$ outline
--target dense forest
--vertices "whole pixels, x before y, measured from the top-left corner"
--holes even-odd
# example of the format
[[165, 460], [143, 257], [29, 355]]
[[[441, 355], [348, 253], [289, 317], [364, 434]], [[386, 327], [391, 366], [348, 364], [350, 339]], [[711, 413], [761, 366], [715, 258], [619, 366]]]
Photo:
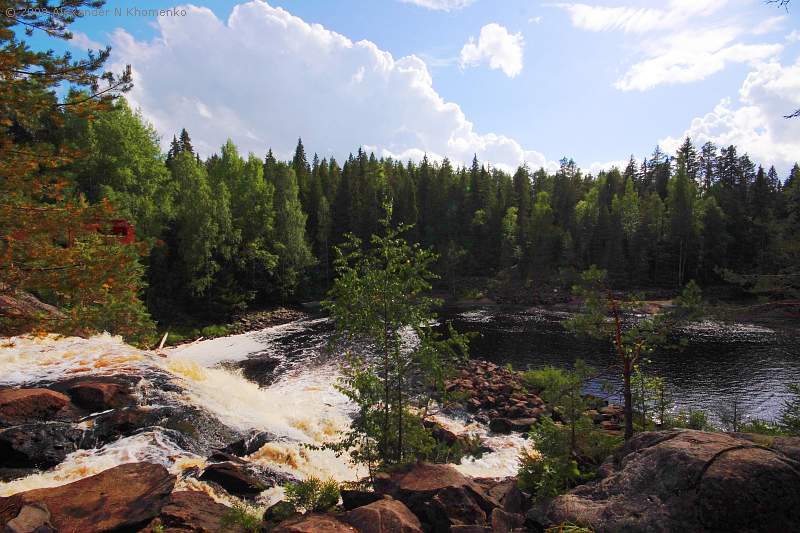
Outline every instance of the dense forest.
[[318, 298], [331, 284], [333, 249], [350, 232], [365, 240], [377, 230], [384, 200], [393, 202], [393, 222], [414, 225], [407, 237], [439, 252], [440, 286], [458, 295], [460, 279], [491, 276], [535, 290], [570, 286], [578, 273], [593, 264], [607, 270], [611, 282], [619, 288], [679, 288], [692, 278], [703, 284], [734, 283], [749, 290], [783, 298], [797, 293], [800, 244], [800, 166], [795, 165], [787, 177], [761, 166], [732, 146], [718, 148], [709, 142], [698, 148], [687, 138], [674, 157], [658, 149], [640, 162], [632, 156], [626, 168], [585, 175], [572, 160], [563, 159], [556, 173], [521, 166], [512, 175], [474, 159], [469, 167], [457, 166], [448, 161], [403, 162], [358, 151], [341, 161], [310, 155], [299, 139], [292, 160], [282, 162], [268, 149], [265, 158], [240, 154], [231, 140], [205, 160], [197, 154], [185, 129], [173, 138], [166, 156], [162, 154], [155, 130], [121, 98], [89, 119], [63, 112], [63, 123], [46, 141], [84, 154], [63, 167], [73, 194], [85, 197], [90, 204], [107, 203], [135, 228], [147, 285], [142, 294], [149, 313], [159, 321], [220, 320], [254, 305]]

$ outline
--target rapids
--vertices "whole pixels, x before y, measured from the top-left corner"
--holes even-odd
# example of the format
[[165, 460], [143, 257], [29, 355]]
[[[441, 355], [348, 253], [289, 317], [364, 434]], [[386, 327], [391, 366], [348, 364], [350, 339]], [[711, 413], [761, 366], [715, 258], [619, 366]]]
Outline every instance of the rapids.
[[[165, 350], [163, 356], [126, 345], [121, 339], [105, 334], [86, 339], [45, 336], [2, 339], [0, 347], [0, 386], [43, 386], [78, 376], [130, 374], [143, 377], [136, 391], [141, 405], [180, 405], [206, 413], [237, 434], [246, 435], [250, 430], [267, 431], [276, 437], [246, 458], [251, 461], [302, 479], [311, 475], [343, 481], [356, 480], [366, 473], [352, 464], [346, 454], [338, 457], [331, 451], [308, 448], [331, 440], [348, 428], [353, 406], [335, 387], [338, 376], [336, 357], [326, 349], [330, 328], [324, 319], [306, 319], [253, 332], [194, 343]], [[0, 484], [0, 495], [69, 483], [123, 463], [145, 461], [160, 463], [179, 476], [179, 485], [206, 491], [221, 502], [227, 499], [210, 486], [184, 473], [205, 466], [205, 458], [173, 429], [154, 427], [95, 449], [75, 451], [55, 468]], [[518, 454], [525, 440], [511, 436], [493, 436], [480, 424], [439, 416], [439, 422], [455, 433], [480, 434], [494, 451], [485, 454], [479, 459], [466, 459], [456, 468], [475, 477], [502, 477], [515, 474]], [[252, 359], [277, 360], [269, 385], [263, 386], [244, 377], [241, 365]], [[261, 494], [261, 502], [267, 504], [281, 496], [281, 489], [270, 489]], [[91, 425], [91, 418], [82, 424]], [[201, 434], [205, 427], [196, 427]]]

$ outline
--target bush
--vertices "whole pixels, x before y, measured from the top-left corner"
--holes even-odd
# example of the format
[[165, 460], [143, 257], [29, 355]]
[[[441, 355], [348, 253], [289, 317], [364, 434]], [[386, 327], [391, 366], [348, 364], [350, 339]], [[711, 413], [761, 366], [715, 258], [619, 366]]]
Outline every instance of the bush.
[[204, 327], [201, 331], [202, 336], [207, 338], [211, 338], [224, 336], [228, 334], [228, 327], [223, 324], [215, 324]]
[[783, 410], [780, 419], [780, 424], [785, 432], [791, 435], [800, 435], [800, 382], [794, 384], [790, 384], [787, 388], [790, 394], [790, 398], [784, 401]]
[[238, 527], [250, 533], [256, 533], [261, 530], [262, 522], [262, 512], [258, 509], [241, 502], [235, 502], [231, 508], [224, 514], [221, 521], [221, 525], [224, 530], [230, 529]]
[[673, 417], [669, 420], [671, 427], [678, 428], [682, 428], [706, 431], [714, 431], [715, 429], [709, 420], [707, 414], [699, 409], [690, 408], [679, 411], [677, 415]]
[[560, 388], [567, 380], [567, 371], [561, 368], [551, 366], [547, 366], [540, 369], [526, 371], [522, 373], [522, 379], [525, 386], [530, 390], [541, 392], [549, 389]]
[[338, 485], [336, 481], [332, 479], [324, 481], [312, 476], [304, 481], [287, 484], [284, 488], [287, 501], [297, 509], [301, 509], [306, 512], [322, 512], [330, 510], [338, 504], [340, 497], [340, 493]]
[[520, 457], [521, 466], [518, 475], [518, 484], [521, 489], [530, 492], [535, 500], [541, 500], [557, 495], [571, 487], [574, 481], [580, 477], [580, 472], [576, 461], [569, 452], [569, 434], [566, 428], [545, 417], [531, 429], [530, 436], [535, 449], [531, 450], [525, 449]]
[[754, 418], [755, 419], [750, 419], [740, 424], [738, 428], [739, 432], [744, 433], [750, 433], [773, 436], [783, 434], [782, 428], [776, 423], [765, 420]]

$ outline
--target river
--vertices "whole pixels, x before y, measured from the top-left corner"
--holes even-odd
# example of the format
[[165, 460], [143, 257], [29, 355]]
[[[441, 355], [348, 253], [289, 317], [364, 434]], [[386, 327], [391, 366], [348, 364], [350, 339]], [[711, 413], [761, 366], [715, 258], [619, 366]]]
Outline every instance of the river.
[[[196, 414], [189, 418], [197, 434], [190, 444], [172, 428], [153, 426], [101, 448], [75, 451], [64, 462], [49, 470], [0, 484], [0, 496], [34, 488], [62, 485], [126, 462], [145, 461], [159, 462], [176, 474], [203, 467], [210, 450], [236, 435], [244, 435], [253, 430], [270, 432], [275, 438], [248, 456], [248, 460], [302, 478], [312, 475], [344, 481], [356, 479], [364, 474], [343, 456], [307, 447], [329, 441], [347, 428], [353, 408], [336, 388], [338, 355], [326, 349], [331, 331], [330, 321], [314, 317], [244, 334], [204, 341], [167, 350], [164, 357], [127, 346], [119, 339], [104, 334], [87, 339], [46, 337], [0, 338], [0, 386], [43, 386], [78, 376], [133, 374], [143, 376], [136, 392], [143, 406], [176, 406]], [[691, 344], [682, 352], [654, 353], [652, 369], [666, 379], [679, 405], [713, 410], [722, 403], [740, 399], [751, 416], [773, 418], [779, 411], [786, 383], [800, 381], [799, 337], [796, 330], [703, 322], [685, 331]], [[542, 309], [503, 309], [488, 307], [443, 312], [442, 321], [451, 320], [457, 329], [479, 333], [472, 343], [472, 356], [510, 364], [519, 369], [549, 365], [569, 366], [579, 356], [599, 369], [601, 377], [613, 382], [617, 379], [614, 356], [605, 345], [575, 338], [559, 325], [566, 315]], [[505, 476], [515, 474], [522, 437], [493, 435], [482, 425], [464, 419], [443, 417], [440, 422], [457, 432], [480, 434], [493, 451], [476, 460], [468, 458], [456, 467], [473, 476]], [[181, 476], [180, 487], [205, 490], [223, 502], [227, 497], [189, 475]], [[263, 492], [261, 501], [266, 504], [280, 497], [280, 488]], [[91, 427], [91, 416], [80, 427]]]

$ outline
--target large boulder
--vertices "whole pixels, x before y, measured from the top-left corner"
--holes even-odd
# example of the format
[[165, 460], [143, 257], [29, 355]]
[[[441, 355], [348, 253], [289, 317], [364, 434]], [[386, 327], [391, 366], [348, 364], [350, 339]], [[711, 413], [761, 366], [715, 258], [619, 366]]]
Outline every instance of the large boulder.
[[288, 519], [282, 522], [272, 529], [270, 533], [358, 533], [358, 530], [331, 515], [323, 514], [310, 513]]
[[45, 469], [56, 465], [62, 462], [68, 454], [78, 450], [81, 446], [84, 434], [82, 430], [74, 428], [71, 424], [63, 422], [41, 422], [20, 425], [0, 430], [0, 467], [11, 468], [36, 468]]
[[[179, 491], [173, 493], [166, 504], [162, 509], [158, 518], [151, 524], [150, 531], [157, 530], [157, 525], [161, 525], [164, 532], [175, 533], [181, 532], [204, 533], [216, 533], [223, 530], [223, 518], [230, 508], [217, 502], [204, 492], [198, 491]], [[244, 531], [240, 527], [233, 525], [228, 525], [226, 531], [235, 532]]]
[[24, 506], [42, 503], [52, 514], [50, 521], [58, 533], [95, 533], [134, 530], [149, 522], [158, 515], [169, 498], [175, 483], [175, 478], [163, 466], [150, 463], [129, 463], [112, 468], [90, 477], [59, 487], [32, 490], [0, 499], [0, 526], [5, 527], [7, 523], [19, 515]]
[[66, 410], [70, 404], [70, 398], [62, 393], [42, 388], [32, 389], [8, 389], [0, 390], [0, 426], [12, 426], [29, 422], [52, 420], [59, 416], [59, 414]]
[[68, 389], [68, 393], [74, 404], [84, 409], [95, 412], [133, 405], [135, 401], [131, 395], [129, 388], [125, 385], [119, 383], [96, 381], [84, 381], [76, 384]]
[[199, 478], [201, 481], [210, 481], [215, 483], [231, 494], [242, 497], [255, 497], [270, 486], [271, 486], [256, 477], [240, 463], [227, 462], [216, 463], [208, 465]]
[[344, 513], [343, 520], [353, 526], [361, 533], [423, 533], [422, 526], [418, 518], [401, 502], [393, 499], [385, 498]]
[[[531, 510], [528, 514], [530, 521], [546, 525], [570, 522], [589, 526], [598, 532], [741, 531], [755, 532], [800, 531], [800, 463], [780, 451], [732, 435], [688, 430], [674, 430], [638, 434], [601, 467], [602, 479], [575, 489]], [[784, 447], [791, 448], [790, 443], [782, 441]]]
[[376, 477], [375, 486], [376, 492], [389, 495], [403, 502], [420, 520], [429, 529], [435, 531], [449, 531], [452, 525], [487, 525], [493, 509], [501, 506], [470, 478], [462, 474], [450, 466], [425, 463], [419, 463], [407, 467], [391, 474], [381, 474]]

